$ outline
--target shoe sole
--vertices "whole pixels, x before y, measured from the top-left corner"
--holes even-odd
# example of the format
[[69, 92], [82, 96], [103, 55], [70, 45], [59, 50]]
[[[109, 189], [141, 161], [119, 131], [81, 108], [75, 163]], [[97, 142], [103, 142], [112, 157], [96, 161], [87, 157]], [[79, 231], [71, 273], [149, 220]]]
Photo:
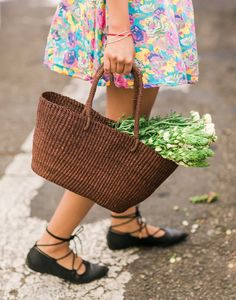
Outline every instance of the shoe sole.
[[33, 274], [34, 273], [41, 273], [36, 271], [35, 271], [28, 267], [27, 263], [25, 261], [24, 266], [29, 272]]
[[124, 249], [135, 248], [153, 248], [151, 247], [165, 248], [172, 247], [182, 243], [183, 242], [187, 240], [188, 235], [186, 235], [179, 239], [177, 242], [173, 243], [169, 243], [157, 245], [150, 245], [146, 244], [138, 245], [129, 245], [122, 247], [113, 247], [108, 241], [107, 244], [108, 248], [113, 251], [126, 250]]
[[[42, 272], [37, 270], [32, 269], [28, 266], [28, 262], [26, 257], [24, 265], [27, 270], [32, 274], [38, 273], [39, 274], [47, 275], [58, 278], [58, 279], [63, 281], [65, 283], [71, 283], [75, 284], [79, 285], [77, 284], [82, 284], [82, 285], [87, 283], [91, 283], [89, 282], [79, 282], [81, 283], [74, 282], [59, 276], [46, 272]], [[109, 269], [108, 268], [106, 274], [99, 278], [95, 279], [96, 280], [102, 279], [107, 277]]]

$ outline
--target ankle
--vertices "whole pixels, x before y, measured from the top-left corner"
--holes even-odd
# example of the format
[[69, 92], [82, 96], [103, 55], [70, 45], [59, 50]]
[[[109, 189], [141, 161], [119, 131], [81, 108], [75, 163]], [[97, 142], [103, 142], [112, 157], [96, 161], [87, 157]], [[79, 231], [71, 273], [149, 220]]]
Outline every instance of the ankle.
[[116, 218], [111, 218], [111, 224], [113, 225], [126, 223], [127, 224], [123, 224], [127, 226], [132, 225], [136, 223], [137, 223], [137, 219], [135, 218], [136, 219], [132, 219], [129, 217], [120, 219]]
[[111, 226], [115, 231], [126, 232], [132, 232], [137, 230], [140, 226], [137, 221], [137, 219], [135, 219], [126, 224], [123, 224], [124, 218], [123, 220], [117, 219], [115, 219], [111, 221]]
[[[48, 253], [55, 253], [60, 252], [69, 248], [69, 246], [68, 242], [63, 243], [56, 245], [50, 245], [53, 244], [60, 242], [59, 240], [51, 236], [45, 231], [41, 237], [42, 238], [38, 239], [36, 243], [39, 248]], [[42, 243], [42, 247], [41, 245]], [[44, 245], [46, 246], [43, 246]]]
[[57, 256], [59, 254], [68, 252], [69, 247], [68, 245], [64, 245], [48, 246], [50, 245], [46, 246], [41, 246], [41, 242], [38, 242], [36, 243], [40, 245], [37, 245], [37, 246], [39, 249], [48, 254], [51, 256], [55, 256], [55, 255]]
[[136, 207], [132, 207], [127, 210], [121, 213], [112, 212], [111, 214], [111, 218], [114, 219], [117, 217], [119, 218], [120, 217], [125, 218], [127, 216], [128, 219], [130, 216], [135, 214], [136, 212]]

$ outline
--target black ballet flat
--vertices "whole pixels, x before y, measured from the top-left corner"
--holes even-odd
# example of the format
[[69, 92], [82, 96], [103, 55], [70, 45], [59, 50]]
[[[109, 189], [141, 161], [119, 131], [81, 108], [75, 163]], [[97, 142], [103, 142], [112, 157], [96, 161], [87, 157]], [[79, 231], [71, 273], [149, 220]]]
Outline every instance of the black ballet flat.
[[[87, 283], [105, 276], [108, 271], [108, 267], [101, 265], [91, 263], [81, 258], [81, 262], [78, 268], [75, 269], [74, 266], [76, 255], [72, 249], [68, 253], [63, 256], [56, 259], [52, 257], [45, 253], [40, 249], [36, 246], [48, 246], [57, 245], [72, 240], [76, 237], [79, 238], [76, 234], [72, 235], [68, 238], [63, 238], [56, 236], [49, 231], [47, 227], [46, 228], [47, 232], [54, 237], [62, 241], [57, 243], [51, 244], [37, 244], [37, 241], [34, 245], [29, 251], [26, 258], [25, 263], [29, 269], [37, 272], [50, 274], [58, 277], [63, 279], [66, 281], [78, 284]], [[71, 253], [73, 254], [72, 265], [72, 269], [68, 269], [57, 263], [57, 261], [70, 255]], [[86, 268], [85, 272], [81, 274], [76, 273], [80, 268], [83, 263]], [[75, 246], [76, 249], [76, 243]]]
[[[107, 238], [107, 242], [108, 246], [111, 250], [118, 250], [125, 249], [131, 247], [150, 247], [154, 246], [161, 247], [167, 247], [176, 244], [185, 240], [188, 235], [187, 233], [173, 228], [159, 228], [154, 234], [150, 235], [148, 231], [146, 223], [142, 217], [138, 208], [136, 205], [136, 212], [133, 214], [122, 216], [116, 216], [112, 215], [112, 217], [117, 218], [128, 218], [129, 220], [120, 224], [114, 225], [109, 227], [106, 238]], [[119, 231], [114, 230], [113, 228], [122, 225], [126, 224], [130, 222], [135, 219], [136, 217], [140, 226], [139, 229], [132, 232], [127, 233]], [[160, 237], [155, 237], [155, 234], [162, 229], [166, 233]], [[146, 237], [142, 237], [141, 234], [143, 228], [145, 228], [147, 235]], [[139, 237], [131, 234], [139, 231]]]

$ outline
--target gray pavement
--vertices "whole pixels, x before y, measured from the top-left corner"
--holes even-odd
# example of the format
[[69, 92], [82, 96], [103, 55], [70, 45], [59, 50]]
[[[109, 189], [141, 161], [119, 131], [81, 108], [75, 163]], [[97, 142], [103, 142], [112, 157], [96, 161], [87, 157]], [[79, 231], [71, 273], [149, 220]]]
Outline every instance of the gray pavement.
[[[24, 268], [23, 261], [26, 252], [50, 218], [60, 199], [63, 189], [51, 183], [43, 181], [29, 170], [30, 154], [30, 140], [22, 147], [34, 126], [37, 99], [42, 91], [51, 89], [79, 98], [90, 88], [88, 84], [51, 71], [42, 64], [43, 52], [51, 18], [55, 8], [49, 6], [44, 0], [39, 7], [36, 1], [22, 1], [0, 2], [1, 10], [0, 51], [1, 62], [0, 75], [0, 123], [1, 127], [0, 142], [0, 250], [2, 261], [0, 265], [0, 299], [102, 299], [193, 300], [204, 299], [231, 300], [236, 299], [236, 241], [235, 168], [236, 66], [236, 41], [234, 32], [236, 16], [236, 2], [231, 0], [224, 1], [216, 0], [209, 2], [199, 0], [194, 2], [200, 61], [200, 79], [199, 83], [186, 89], [163, 89], [160, 93], [151, 114], [167, 113], [170, 109], [185, 113], [193, 109], [203, 113], [208, 112], [212, 114], [219, 138], [215, 147], [216, 155], [211, 161], [211, 167], [204, 169], [189, 169], [181, 167], [150, 197], [141, 206], [142, 213], [150, 223], [162, 226], [170, 226], [187, 229], [191, 233], [189, 239], [183, 244], [166, 249], [136, 249], [112, 253], [105, 245], [105, 232], [109, 222], [109, 212], [95, 205], [84, 221], [85, 231], [82, 236], [85, 254], [90, 259], [105, 262], [111, 267], [110, 278], [82, 287], [77, 287], [69, 285], [50, 277], [30, 273]], [[187, 198], [193, 195], [203, 193], [214, 190], [220, 194], [220, 200], [213, 204], [192, 205]], [[100, 87], [94, 108], [104, 114], [104, 89]], [[179, 258], [172, 264], [170, 259], [175, 255]], [[178, 205], [178, 210], [172, 209]]]

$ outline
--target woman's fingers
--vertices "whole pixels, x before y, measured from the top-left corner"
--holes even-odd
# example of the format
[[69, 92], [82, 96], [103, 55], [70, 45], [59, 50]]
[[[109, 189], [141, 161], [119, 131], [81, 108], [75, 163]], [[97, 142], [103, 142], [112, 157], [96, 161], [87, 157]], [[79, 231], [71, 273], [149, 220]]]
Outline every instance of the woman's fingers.
[[111, 73], [115, 73], [116, 71], [116, 67], [117, 61], [115, 59], [111, 58], [110, 59], [110, 71]]
[[122, 74], [124, 69], [125, 65], [123, 60], [119, 61], [119, 59], [116, 65], [116, 73], [121, 74]]
[[132, 68], [134, 61], [134, 54], [133, 57], [118, 56], [118, 55], [111, 52], [107, 50], [104, 57], [104, 72], [107, 73], [114, 73], [127, 75], [131, 73]]
[[110, 60], [107, 58], [105, 58], [104, 61], [104, 72], [106, 73], [110, 73]]
[[133, 63], [129, 61], [128, 63], [124, 63], [123, 61], [120, 62], [112, 59], [108, 59], [108, 58], [104, 60], [104, 72], [107, 73], [115, 73], [128, 75], [131, 72]]
[[127, 75], [131, 73], [132, 67], [133, 64], [130, 62], [128, 64], [127, 62], [124, 66], [124, 72], [123, 70], [124, 75]]

